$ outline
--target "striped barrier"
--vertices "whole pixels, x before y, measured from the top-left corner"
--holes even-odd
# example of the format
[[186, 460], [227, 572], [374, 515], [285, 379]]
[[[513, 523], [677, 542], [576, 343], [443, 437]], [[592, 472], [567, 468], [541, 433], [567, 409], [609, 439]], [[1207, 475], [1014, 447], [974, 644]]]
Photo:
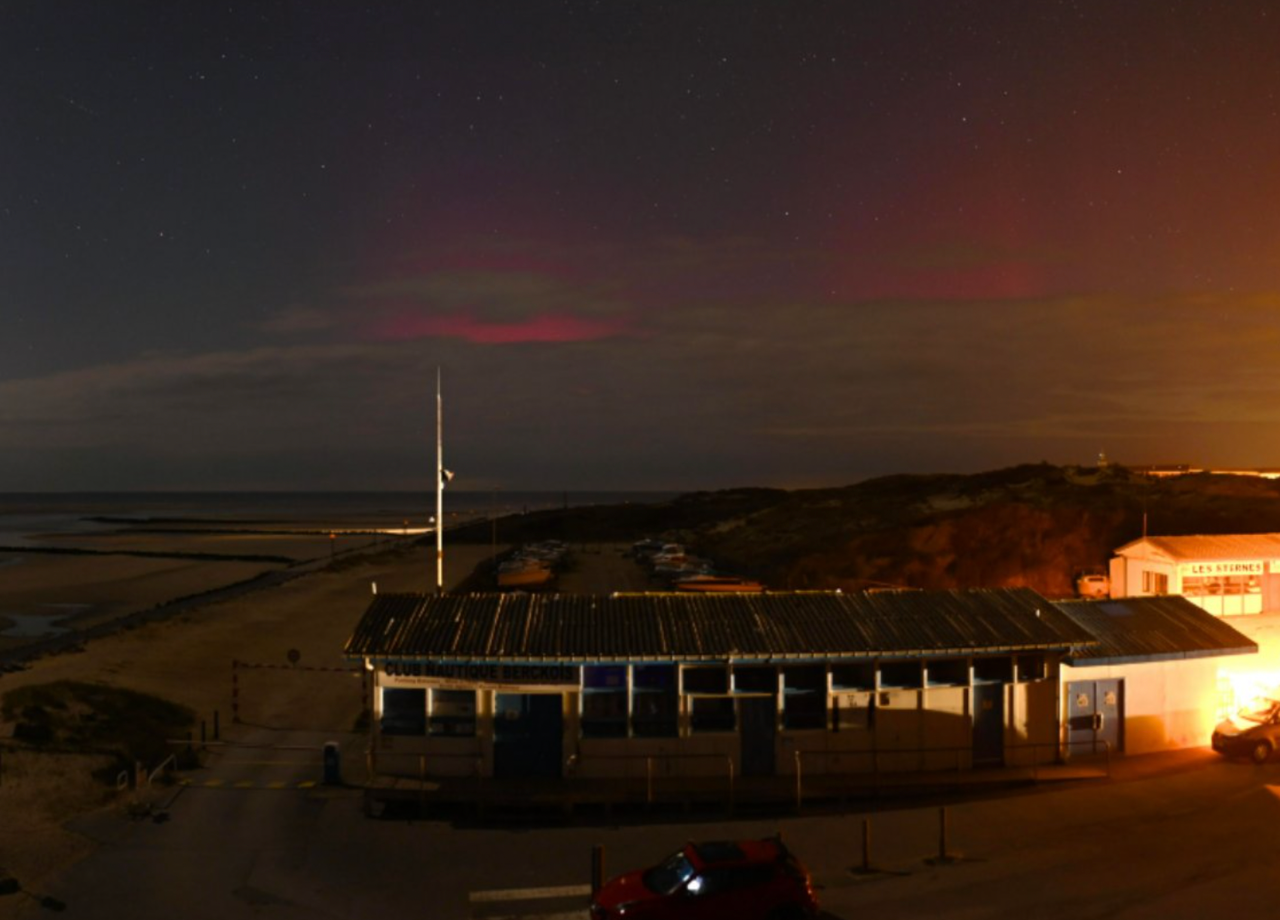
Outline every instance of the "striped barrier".
[[239, 710], [240, 698], [239, 673], [240, 669], [260, 670], [275, 670], [300, 672], [359, 674], [361, 678], [361, 697], [367, 706], [369, 698], [368, 687], [368, 672], [365, 668], [309, 666], [303, 666], [295, 663], [283, 664], [249, 662], [232, 659], [232, 686], [231, 690], [232, 708], [232, 720], [235, 724], [240, 722]]

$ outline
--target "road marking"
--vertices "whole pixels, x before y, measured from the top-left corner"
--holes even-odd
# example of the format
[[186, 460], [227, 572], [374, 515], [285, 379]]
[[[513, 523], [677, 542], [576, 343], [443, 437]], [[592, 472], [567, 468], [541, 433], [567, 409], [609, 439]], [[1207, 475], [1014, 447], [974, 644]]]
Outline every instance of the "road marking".
[[218, 765], [223, 766], [290, 766], [295, 767], [304, 766], [311, 766], [310, 762], [302, 761], [265, 761], [243, 760], [221, 760]]
[[290, 789], [305, 790], [313, 788], [317, 785], [315, 781], [305, 781], [292, 783], [287, 781], [281, 781], [259, 782], [251, 780], [241, 780], [230, 784], [224, 779], [211, 779], [200, 781], [184, 778], [179, 778], [177, 784], [184, 787], [216, 789], [234, 789], [241, 790], [254, 789], [285, 790]]
[[519, 900], [533, 900], [549, 898], [588, 896], [592, 893], [590, 885], [574, 885], [568, 886], [477, 891], [470, 893], [470, 901], [474, 903], [495, 902]]

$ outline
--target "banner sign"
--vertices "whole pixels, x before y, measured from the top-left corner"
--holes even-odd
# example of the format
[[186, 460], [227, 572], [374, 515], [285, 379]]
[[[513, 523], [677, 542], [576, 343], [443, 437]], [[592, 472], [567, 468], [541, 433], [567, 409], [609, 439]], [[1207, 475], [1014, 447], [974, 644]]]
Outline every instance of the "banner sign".
[[1191, 576], [1195, 577], [1206, 576], [1257, 575], [1265, 574], [1265, 563], [1261, 561], [1214, 561], [1192, 563], [1179, 566], [1179, 573], [1184, 576]]
[[405, 677], [424, 684], [505, 689], [527, 687], [575, 689], [581, 685], [580, 668], [576, 666], [497, 663], [475, 664], [450, 664], [422, 662], [387, 661], [384, 668], [386, 675], [403, 684]]

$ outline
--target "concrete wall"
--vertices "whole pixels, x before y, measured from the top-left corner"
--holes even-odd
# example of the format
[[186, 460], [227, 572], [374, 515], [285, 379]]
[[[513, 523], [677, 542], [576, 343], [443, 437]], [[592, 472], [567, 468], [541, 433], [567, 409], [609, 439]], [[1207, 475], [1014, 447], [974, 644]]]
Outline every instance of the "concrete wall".
[[1080, 667], [1062, 666], [1062, 685], [1079, 680], [1124, 679], [1124, 753], [1132, 755], [1207, 745], [1217, 720], [1218, 706], [1218, 673], [1220, 658], [1198, 658], [1173, 661]]

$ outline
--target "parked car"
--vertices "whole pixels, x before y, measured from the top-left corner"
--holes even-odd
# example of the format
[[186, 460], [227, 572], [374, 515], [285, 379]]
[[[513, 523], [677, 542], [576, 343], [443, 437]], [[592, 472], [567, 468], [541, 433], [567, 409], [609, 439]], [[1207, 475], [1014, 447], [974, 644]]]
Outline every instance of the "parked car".
[[1108, 575], [1095, 572], [1085, 572], [1078, 575], [1076, 579], [1076, 589], [1078, 597], [1086, 599], [1104, 599], [1110, 597], [1110, 581]]
[[1232, 717], [1219, 723], [1212, 734], [1212, 749], [1227, 756], [1247, 756], [1257, 763], [1265, 763], [1280, 745], [1280, 692], [1276, 692], [1248, 704]]
[[590, 920], [614, 920], [618, 918], [667, 918], [683, 920], [806, 920], [818, 914], [817, 898], [807, 869], [788, 849], [780, 837], [732, 842], [690, 843], [653, 868], [632, 871], [608, 881], [592, 898]]

